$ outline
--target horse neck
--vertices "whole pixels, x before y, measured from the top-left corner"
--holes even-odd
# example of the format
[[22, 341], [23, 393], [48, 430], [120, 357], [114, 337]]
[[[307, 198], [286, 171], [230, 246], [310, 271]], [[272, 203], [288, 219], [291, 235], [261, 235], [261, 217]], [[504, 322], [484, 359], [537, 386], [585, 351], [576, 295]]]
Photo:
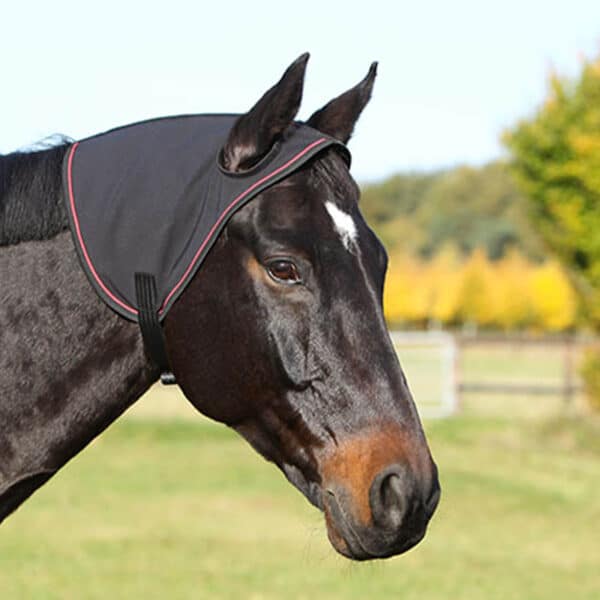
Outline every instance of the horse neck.
[[117, 316], [101, 302], [87, 280], [78, 262], [70, 234], [66, 232], [44, 242], [29, 242], [2, 248], [0, 254], [0, 412], [0, 520], [110, 424], [142, 394], [158, 376], [146, 358], [137, 326]]

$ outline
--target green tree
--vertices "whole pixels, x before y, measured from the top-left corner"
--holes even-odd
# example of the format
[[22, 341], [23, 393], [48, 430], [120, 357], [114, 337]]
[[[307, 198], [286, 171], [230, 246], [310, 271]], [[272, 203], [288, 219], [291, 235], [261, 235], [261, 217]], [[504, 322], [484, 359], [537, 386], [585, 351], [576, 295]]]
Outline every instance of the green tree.
[[499, 259], [510, 247], [519, 247], [529, 256], [540, 258], [540, 248], [537, 238], [530, 228], [526, 213], [525, 200], [519, 191], [506, 165], [498, 161], [478, 168], [470, 167], [460, 167], [440, 175], [431, 187], [427, 197], [420, 208], [418, 219], [421, 227], [426, 231], [425, 242], [419, 250], [426, 255], [435, 254], [439, 248], [450, 242], [454, 242], [464, 255], [469, 255], [477, 248], [484, 248], [491, 259]]
[[540, 259], [542, 255], [540, 243], [526, 216], [526, 201], [514, 183], [514, 177], [505, 164], [496, 162], [480, 167], [463, 167], [426, 174], [399, 174], [381, 183], [364, 186], [360, 205], [366, 218], [390, 251], [410, 252], [428, 257], [435, 255], [448, 244], [455, 245], [464, 257], [477, 248], [483, 247], [492, 259], [500, 258], [511, 247], [518, 248], [530, 258]]
[[422, 174], [416, 173], [407, 173], [393, 176], [380, 183], [363, 186], [361, 197], [361, 209], [367, 221], [374, 229], [388, 249], [392, 251], [401, 244], [403, 251], [409, 250], [415, 252], [422, 243], [424, 233], [415, 221], [416, 215], [423, 204], [429, 189], [438, 176], [437, 173]]
[[556, 253], [567, 267], [585, 304], [588, 321], [600, 330], [600, 59], [584, 62], [579, 78], [569, 79], [551, 76], [548, 99], [530, 118], [522, 120], [510, 131], [505, 134], [505, 141], [512, 154], [512, 166], [520, 186], [529, 199], [530, 213], [547, 245]]

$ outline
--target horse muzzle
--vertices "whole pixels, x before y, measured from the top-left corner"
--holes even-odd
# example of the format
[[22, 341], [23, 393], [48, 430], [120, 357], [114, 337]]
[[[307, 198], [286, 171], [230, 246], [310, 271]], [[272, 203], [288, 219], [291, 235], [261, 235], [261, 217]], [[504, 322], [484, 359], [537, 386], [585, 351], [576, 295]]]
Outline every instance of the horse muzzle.
[[438, 504], [441, 492], [436, 467], [426, 447], [414, 447], [401, 438], [383, 432], [370, 438], [375, 445], [369, 444], [364, 436], [342, 444], [324, 464], [322, 470], [322, 500], [330, 542], [337, 551], [348, 558], [359, 560], [390, 557], [407, 551], [423, 539], [429, 522]]
[[370, 487], [369, 499], [370, 519], [366, 523], [356, 516], [356, 509], [351, 495], [343, 486], [329, 487], [324, 491], [323, 500], [329, 539], [336, 550], [346, 557], [356, 560], [365, 560], [390, 557], [407, 551], [423, 539], [428, 523], [436, 508], [440, 497], [440, 488], [437, 480], [424, 498], [419, 488], [405, 469], [394, 466], [377, 476]]

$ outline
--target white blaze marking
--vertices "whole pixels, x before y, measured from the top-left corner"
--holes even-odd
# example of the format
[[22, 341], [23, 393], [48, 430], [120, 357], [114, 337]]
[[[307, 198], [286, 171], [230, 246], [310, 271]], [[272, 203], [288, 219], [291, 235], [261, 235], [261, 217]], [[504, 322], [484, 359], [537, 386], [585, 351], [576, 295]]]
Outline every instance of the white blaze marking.
[[334, 226], [342, 241], [346, 249], [350, 251], [352, 243], [356, 243], [357, 237], [357, 231], [355, 223], [353, 219], [350, 215], [339, 208], [332, 202], [326, 202], [325, 206], [333, 222]]

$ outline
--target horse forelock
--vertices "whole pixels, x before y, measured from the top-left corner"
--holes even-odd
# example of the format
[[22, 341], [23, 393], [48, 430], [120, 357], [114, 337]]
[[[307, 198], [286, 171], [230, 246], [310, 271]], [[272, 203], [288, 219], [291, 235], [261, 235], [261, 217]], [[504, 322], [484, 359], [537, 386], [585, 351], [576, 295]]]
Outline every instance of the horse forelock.
[[335, 197], [338, 207], [347, 212], [353, 208], [358, 202], [360, 192], [357, 184], [351, 175], [345, 162], [337, 150], [332, 148], [327, 150], [320, 155], [308, 165], [310, 182], [314, 185], [318, 186], [323, 185], [327, 186]]

